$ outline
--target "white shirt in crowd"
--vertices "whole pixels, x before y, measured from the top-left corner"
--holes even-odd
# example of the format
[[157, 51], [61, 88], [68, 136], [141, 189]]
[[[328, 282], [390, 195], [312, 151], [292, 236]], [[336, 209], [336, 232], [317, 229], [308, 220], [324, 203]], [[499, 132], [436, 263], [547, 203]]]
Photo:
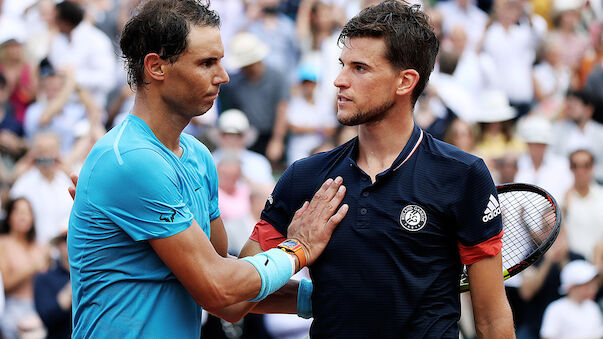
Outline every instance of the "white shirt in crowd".
[[[300, 97], [293, 97], [289, 103], [287, 114], [287, 122], [295, 126], [313, 128], [332, 128], [337, 126], [337, 121], [335, 115], [327, 113], [316, 104], [313, 104]], [[312, 150], [323, 143], [325, 136], [318, 133], [299, 134], [291, 133], [288, 143], [287, 156], [288, 165], [297, 160], [309, 156]]]
[[470, 2], [465, 9], [460, 6], [456, 0], [450, 0], [452, 1], [439, 2], [436, 8], [442, 15], [443, 19], [442, 26], [444, 34], [450, 34], [456, 26], [462, 26], [467, 35], [467, 44], [465, 47], [466, 50], [476, 51], [479, 43], [483, 36], [488, 19], [488, 15], [474, 4]]
[[71, 184], [69, 177], [64, 173], [60, 171], [56, 173], [53, 180], [49, 182], [36, 167], [33, 167], [17, 179], [9, 193], [11, 199], [22, 197], [26, 198], [31, 204], [33, 211], [35, 220], [36, 240], [41, 243], [46, 243], [63, 229], [69, 217], [73, 201], [68, 192], [68, 188]]
[[565, 194], [573, 183], [573, 176], [569, 169], [569, 161], [565, 158], [560, 157], [548, 151], [544, 157], [542, 165], [536, 171], [528, 154], [523, 154], [518, 160], [518, 171], [515, 177], [515, 182], [527, 183], [539, 186], [543, 188], [547, 191], [559, 202], [563, 201]]
[[535, 52], [539, 41], [537, 32], [527, 25], [513, 25], [506, 31], [499, 22], [494, 22], [488, 29], [485, 34], [483, 45], [484, 52], [488, 54], [493, 58], [501, 87], [507, 94], [510, 101], [523, 103], [532, 101], [533, 97], [533, 89], [532, 68], [535, 57]]
[[564, 225], [568, 237], [569, 249], [582, 255], [592, 262], [594, 250], [596, 244], [603, 241], [603, 187], [593, 183], [589, 186], [589, 192], [587, 196], [582, 197], [574, 191], [569, 192], [566, 200], [567, 204], [564, 216]]
[[72, 32], [70, 38], [63, 34], [59, 34], [53, 41], [50, 49], [49, 58], [50, 62], [58, 69], [65, 66], [72, 66], [76, 71], [76, 80], [79, 85], [90, 91], [99, 107], [105, 107], [107, 100], [107, 95], [116, 83], [115, 75], [116, 61], [117, 58], [110, 40], [102, 31], [83, 20]]
[[603, 319], [601, 311], [596, 303], [591, 300], [587, 300], [581, 303], [577, 303], [565, 297], [552, 302], [545, 311], [540, 331], [540, 337], [550, 339], [582, 339], [599, 338], [603, 337]]

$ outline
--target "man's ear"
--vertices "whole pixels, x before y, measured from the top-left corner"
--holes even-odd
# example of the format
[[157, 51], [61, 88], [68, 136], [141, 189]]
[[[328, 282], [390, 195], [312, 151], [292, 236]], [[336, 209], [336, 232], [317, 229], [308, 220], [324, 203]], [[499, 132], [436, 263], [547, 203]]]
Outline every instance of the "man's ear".
[[166, 63], [166, 60], [161, 59], [157, 53], [150, 53], [145, 56], [144, 61], [144, 69], [147, 76], [155, 80], [161, 81], [165, 79], [164, 71], [164, 67]]
[[398, 86], [396, 90], [396, 95], [410, 95], [413, 91], [420, 78], [419, 74], [416, 70], [412, 69], [407, 69], [400, 71]]

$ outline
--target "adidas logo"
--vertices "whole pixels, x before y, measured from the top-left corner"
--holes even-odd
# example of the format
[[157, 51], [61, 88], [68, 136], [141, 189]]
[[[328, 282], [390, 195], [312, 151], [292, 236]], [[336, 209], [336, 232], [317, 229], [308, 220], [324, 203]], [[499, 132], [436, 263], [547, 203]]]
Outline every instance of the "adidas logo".
[[487, 222], [491, 220], [497, 216], [501, 214], [501, 211], [499, 203], [496, 198], [492, 195], [490, 195], [488, 203], [486, 208], [484, 211], [484, 215], [482, 218], [482, 222]]

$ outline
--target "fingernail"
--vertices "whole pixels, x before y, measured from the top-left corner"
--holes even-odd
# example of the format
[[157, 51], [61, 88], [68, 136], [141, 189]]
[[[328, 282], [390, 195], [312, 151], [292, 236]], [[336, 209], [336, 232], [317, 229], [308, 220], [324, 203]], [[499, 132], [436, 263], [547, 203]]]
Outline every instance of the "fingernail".
[[345, 186], [340, 186], [338, 190], [338, 192], [344, 192], [345, 190]]
[[325, 183], [326, 185], [330, 185], [333, 181], [333, 179], [329, 178]]
[[343, 182], [343, 178], [339, 176], [335, 179], [335, 181], [338, 185], [339, 184], [342, 182]]

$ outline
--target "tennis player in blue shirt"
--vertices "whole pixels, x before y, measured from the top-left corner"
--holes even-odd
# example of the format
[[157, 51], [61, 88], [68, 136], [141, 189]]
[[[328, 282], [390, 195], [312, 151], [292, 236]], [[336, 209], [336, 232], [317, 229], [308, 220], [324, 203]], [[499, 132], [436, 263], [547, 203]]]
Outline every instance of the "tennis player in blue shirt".
[[[205, 4], [194, 0], [155, 0], [146, 2], [126, 25], [121, 38], [121, 47], [126, 61], [130, 83], [136, 90], [135, 103], [130, 115], [95, 144], [81, 170], [68, 230], [68, 246], [73, 294], [73, 338], [200, 338], [201, 308], [232, 321], [239, 318], [253, 306], [258, 311], [296, 312], [296, 303], [279, 304], [279, 294], [263, 299], [287, 283], [290, 277], [302, 267], [315, 261], [325, 246], [333, 229], [346, 213], [347, 205], [339, 207], [345, 192], [341, 177], [326, 181], [312, 201], [303, 205], [289, 227], [290, 239], [274, 249], [240, 260], [226, 257], [227, 241], [218, 206], [216, 167], [207, 148], [194, 138], [181, 132], [192, 118], [204, 113], [212, 106], [221, 85], [230, 79], [221, 64], [223, 48], [218, 27], [220, 17]], [[295, 284], [290, 290], [295, 299]]]
[[504, 293], [501, 258], [502, 225], [496, 190], [487, 168], [482, 160], [435, 139], [414, 124], [413, 107], [426, 85], [438, 52], [438, 41], [426, 17], [419, 8], [396, 0], [387, 0], [364, 10], [345, 25], [339, 38], [342, 49], [340, 60], [342, 68], [334, 83], [338, 89], [337, 118], [343, 125], [358, 126], [358, 137], [335, 149], [294, 163], [279, 180], [250, 239], [240, 253], [249, 255], [271, 248], [284, 240], [295, 211], [321, 184], [324, 177], [341, 176], [346, 181], [347, 192], [343, 201], [349, 205], [349, 211], [336, 230], [322, 255], [310, 268], [313, 284], [299, 290], [297, 306], [303, 306], [302, 315], [315, 317], [311, 330], [311, 338], [392, 338], [459, 338], [458, 323], [460, 317], [459, 280], [463, 265], [467, 265], [476, 327], [479, 338], [513, 338], [514, 332], [511, 311]]

